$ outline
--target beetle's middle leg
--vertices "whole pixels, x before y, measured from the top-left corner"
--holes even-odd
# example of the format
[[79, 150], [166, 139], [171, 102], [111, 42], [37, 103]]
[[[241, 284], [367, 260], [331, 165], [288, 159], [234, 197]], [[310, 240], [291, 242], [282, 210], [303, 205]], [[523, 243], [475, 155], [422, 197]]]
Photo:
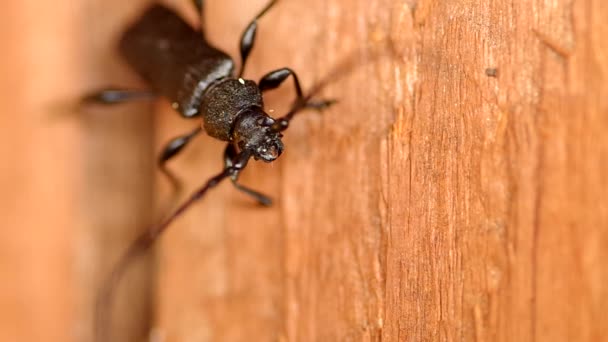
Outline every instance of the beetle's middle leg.
[[172, 158], [178, 154], [193, 138], [202, 132], [202, 126], [197, 126], [194, 130], [186, 134], [177, 137], [169, 141], [165, 146], [159, 157], [158, 164], [161, 171], [169, 179], [177, 193], [181, 190], [181, 183], [177, 177], [166, 167], [166, 163]]
[[85, 96], [81, 99], [81, 103], [86, 104], [102, 104], [106, 105], [123, 103], [135, 100], [144, 100], [153, 99], [157, 96], [152, 92], [148, 90], [134, 90], [115, 88], [110, 87], [101, 90], [95, 91]]
[[[259, 204], [266, 206], [272, 206], [272, 200], [270, 197], [249, 188], [242, 185], [238, 183], [238, 179], [239, 173], [235, 172], [230, 177], [233, 184], [237, 189], [241, 191], [254, 198]], [[232, 143], [229, 143], [226, 148], [224, 154], [224, 160], [225, 168], [231, 168], [233, 161], [237, 155], [236, 149]]]

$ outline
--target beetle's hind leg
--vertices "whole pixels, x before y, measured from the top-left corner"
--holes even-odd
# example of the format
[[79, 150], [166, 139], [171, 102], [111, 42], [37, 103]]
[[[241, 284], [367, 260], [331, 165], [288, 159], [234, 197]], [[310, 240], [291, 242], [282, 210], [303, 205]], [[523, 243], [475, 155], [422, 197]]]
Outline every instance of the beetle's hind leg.
[[[272, 199], [268, 196], [244, 186], [238, 183], [238, 179], [239, 173], [237, 172], [230, 177], [232, 182], [236, 189], [237, 189], [252, 197], [260, 204], [266, 206], [272, 206]], [[237, 152], [233, 144], [228, 144], [225, 150], [224, 155], [224, 164], [226, 168], [230, 168], [232, 165], [232, 160], [234, 160], [237, 154]]]
[[146, 100], [153, 99], [157, 96], [152, 92], [148, 90], [132, 90], [109, 87], [104, 89], [92, 92], [89, 94], [82, 97], [81, 102], [83, 104], [102, 104], [106, 105], [123, 103], [135, 100]]

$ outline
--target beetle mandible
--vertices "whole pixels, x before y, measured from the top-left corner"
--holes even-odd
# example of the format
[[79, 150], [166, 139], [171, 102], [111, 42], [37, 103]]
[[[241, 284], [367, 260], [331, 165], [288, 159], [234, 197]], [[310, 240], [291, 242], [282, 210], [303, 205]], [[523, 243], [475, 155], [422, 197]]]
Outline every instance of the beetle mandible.
[[[100, 291], [97, 304], [96, 339], [103, 342], [106, 333], [110, 306], [116, 284], [132, 260], [150, 248], [175, 219], [209, 190], [228, 177], [237, 189], [251, 196], [263, 205], [271, 205], [270, 197], [237, 183], [239, 175], [251, 158], [270, 163], [280, 156], [283, 150], [282, 133], [296, 114], [305, 109], [322, 109], [334, 104], [332, 100], [311, 101], [314, 91], [305, 96], [296, 73], [291, 68], [283, 68], [269, 72], [258, 83], [242, 78], [246, 63], [254, 44], [259, 20], [279, 1], [273, 0], [246, 26], [240, 41], [241, 66], [239, 72], [235, 74], [235, 63], [228, 55], [209, 44], [204, 35], [203, 0], [192, 0], [201, 17], [200, 28], [195, 30], [171, 10], [161, 5], [153, 5], [125, 32], [120, 41], [119, 50], [131, 68], [147, 82], [150, 91], [129, 90], [109, 88], [84, 97], [84, 103], [115, 104], [137, 99], [162, 96], [168, 99], [183, 118], [202, 118], [202, 123], [190, 132], [172, 139], [164, 148], [159, 158], [159, 166], [174, 182], [175, 179], [165, 167], [165, 163], [176, 155], [196, 136], [204, 132], [214, 138], [227, 142], [224, 154], [224, 169], [212, 177], [163, 221], [147, 230], [133, 242], [113, 270], [109, 278]], [[265, 112], [262, 93], [280, 86], [291, 75], [296, 97], [290, 110], [282, 117], [274, 119]]]

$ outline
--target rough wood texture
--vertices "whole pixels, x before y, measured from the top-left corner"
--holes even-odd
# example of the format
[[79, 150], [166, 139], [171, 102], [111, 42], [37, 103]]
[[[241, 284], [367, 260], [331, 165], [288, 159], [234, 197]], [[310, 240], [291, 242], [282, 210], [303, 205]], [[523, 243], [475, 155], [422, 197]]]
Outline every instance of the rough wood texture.
[[[243, 341], [255, 336], [257, 340], [323, 341], [362, 340], [413, 341], [459, 340], [472, 341], [597, 341], [608, 336], [606, 323], [608, 236], [608, 184], [605, 176], [608, 144], [607, 122], [608, 7], [599, 0], [538, 2], [506, 1], [482, 2], [465, 1], [313, 0], [304, 2], [284, 1], [260, 23], [260, 37], [247, 74], [256, 78], [268, 70], [288, 64], [298, 71], [307, 85], [329, 73], [340, 61], [353, 55], [360, 65], [353, 73], [328, 88], [324, 95], [340, 99], [340, 104], [322, 115], [311, 113], [297, 119], [287, 133], [286, 152], [275, 165], [256, 165], [244, 173], [244, 182], [270, 193], [279, 201], [274, 209], [258, 209], [226, 185], [213, 193], [174, 226], [163, 242], [159, 278], [159, 330], [170, 341], [210, 340]], [[210, 1], [207, 16], [212, 40], [236, 55], [236, 41], [247, 20], [265, 1]], [[194, 186], [220, 167], [221, 146], [206, 138], [173, 165]], [[286, 103], [291, 94], [287, 88], [270, 97], [269, 104]], [[485, 75], [490, 68], [497, 68], [496, 78]]]
[[[340, 99], [340, 103], [323, 114], [309, 113], [296, 119], [286, 135], [286, 152], [274, 164], [251, 163], [241, 180], [274, 196], [277, 205], [271, 209], [259, 208], [224, 183], [178, 221], [161, 240], [155, 282], [149, 283], [142, 269], [125, 282], [116, 319], [121, 324], [116, 341], [134, 341], [146, 327], [147, 290], [157, 289], [153, 335], [168, 341], [595, 341], [608, 340], [608, 180], [604, 174], [608, 167], [608, 4], [601, 0], [513, 1], [284, 0], [261, 22], [257, 43], [246, 76], [256, 79], [268, 70], [291, 65], [307, 86], [333, 72], [344, 60], [355, 60], [356, 68], [326, 89], [323, 95]], [[138, 230], [151, 221], [153, 148], [197, 123], [180, 119], [163, 102], [155, 137], [145, 104], [95, 111], [79, 120], [45, 122], [48, 105], [107, 83], [137, 84], [112, 50], [112, 42], [145, 1], [61, 1], [45, 4], [25, 2], [3, 4], [0, 36], [7, 46], [0, 64], [1, 152], [4, 160], [0, 175], [3, 227], [0, 231], [0, 341], [89, 341], [94, 286]], [[239, 34], [265, 0], [209, 1], [206, 15], [210, 40], [236, 57]], [[187, 189], [193, 189], [221, 167], [222, 144], [203, 136], [169, 165], [184, 179]], [[293, 95], [289, 86], [268, 95], [267, 103], [280, 114]], [[157, 207], [168, 201], [167, 181], [158, 179]], [[192, 22], [196, 18], [187, 0], [171, 0]]]
[[[151, 222], [150, 212], [154, 205], [152, 194], [154, 179], [152, 114], [143, 106], [77, 109], [73, 103], [84, 93], [107, 84], [135, 83], [128, 70], [120, 63], [114, 50], [115, 41], [128, 20], [139, 11], [142, 1], [75, 1], [62, 0], [50, 2], [30, 1], [6, 2], [1, 4], [0, 37], [4, 45], [0, 69], [0, 145], [2, 160], [0, 175], [0, 215], [2, 222], [0, 233], [0, 341], [91, 341], [93, 301], [98, 285], [138, 230]], [[147, 332], [149, 304], [145, 298], [149, 283], [140, 264], [125, 283], [117, 320], [119, 329], [115, 341], [134, 341]]]

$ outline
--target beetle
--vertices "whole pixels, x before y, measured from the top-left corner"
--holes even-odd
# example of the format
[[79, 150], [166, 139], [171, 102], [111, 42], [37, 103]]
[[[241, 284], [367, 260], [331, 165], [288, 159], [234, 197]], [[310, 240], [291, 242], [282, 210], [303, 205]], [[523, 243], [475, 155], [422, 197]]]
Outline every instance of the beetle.
[[[143, 14], [123, 35], [119, 44], [119, 50], [131, 68], [147, 82], [151, 91], [145, 91], [109, 88], [91, 94], [83, 98], [84, 103], [115, 104], [145, 98], [162, 96], [171, 101], [173, 108], [184, 118], [201, 118], [203, 122], [193, 130], [168, 142], [159, 157], [159, 167], [171, 180], [176, 180], [165, 167], [166, 162], [177, 155], [196, 136], [204, 132], [214, 138], [227, 142], [224, 154], [224, 169], [213, 176], [164, 220], [146, 231], [133, 242], [116, 265], [98, 295], [95, 329], [96, 341], [104, 341], [108, 328], [109, 321], [108, 317], [114, 290], [120, 278], [134, 258], [148, 250], [177, 217], [219, 183], [228, 177], [237, 189], [252, 197], [263, 206], [273, 203], [268, 196], [238, 183], [239, 174], [247, 165], [250, 159], [272, 162], [280, 156], [284, 148], [281, 138], [295, 115], [305, 109], [323, 109], [333, 104], [333, 100], [312, 101], [315, 90], [305, 96], [296, 73], [291, 68], [282, 68], [269, 72], [257, 82], [243, 78], [246, 63], [254, 45], [259, 20], [279, 1], [271, 0], [248, 25], [241, 36], [240, 45], [241, 64], [239, 72], [235, 74], [235, 63], [227, 54], [214, 47], [204, 38], [203, 0], [192, 0], [201, 17], [200, 27], [195, 29], [182, 20], [175, 12], [159, 4], [152, 5]], [[263, 92], [279, 87], [291, 75], [296, 97], [288, 114], [276, 119], [271, 117], [264, 111]]]

